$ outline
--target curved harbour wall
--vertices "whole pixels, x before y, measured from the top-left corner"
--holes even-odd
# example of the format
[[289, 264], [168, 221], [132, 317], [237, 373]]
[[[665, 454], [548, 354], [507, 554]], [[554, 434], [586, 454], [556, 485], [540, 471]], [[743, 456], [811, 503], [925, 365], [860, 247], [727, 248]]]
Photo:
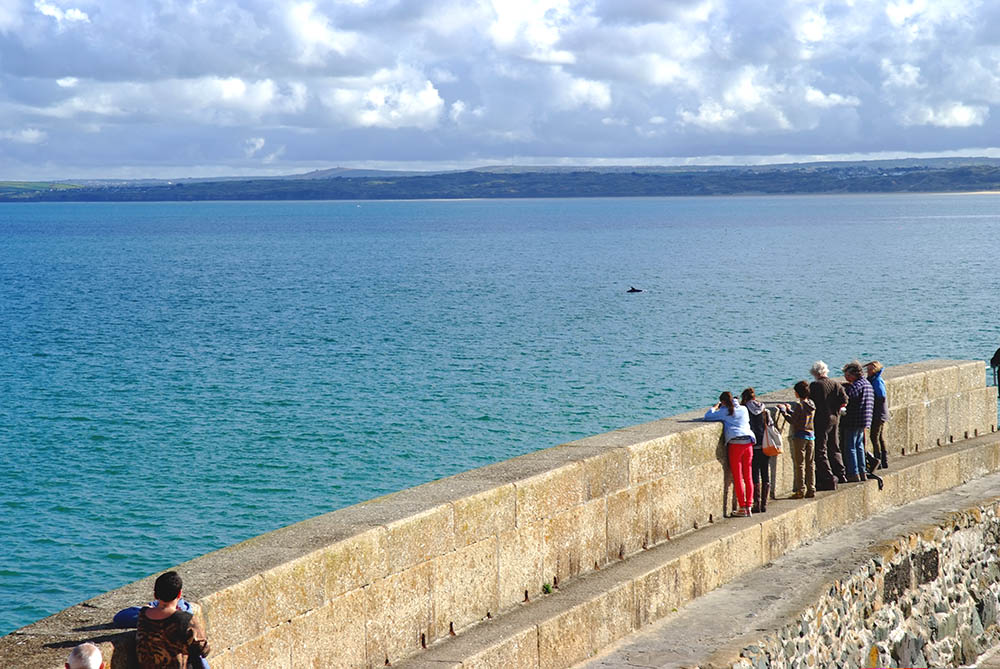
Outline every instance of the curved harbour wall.
[[870, 560], [848, 576], [833, 583], [826, 594], [796, 620], [742, 651], [743, 658], [730, 665], [733, 669], [749, 669], [762, 666], [777, 668], [808, 666], [935, 667], [973, 666], [982, 653], [1000, 642], [998, 614], [1000, 607], [1000, 497], [989, 503], [952, 514], [948, 521], [877, 545]]
[[[202, 603], [213, 648], [212, 667], [382, 667], [419, 654], [423, 648], [539, 598], [547, 590], [721, 518], [731, 503], [720, 424], [699, 422], [697, 411], [564, 444], [332, 512], [181, 564], [186, 594]], [[894, 457], [921, 452], [996, 430], [996, 389], [986, 387], [984, 363], [977, 361], [930, 361], [891, 368], [884, 373], [894, 416], [886, 432]], [[61, 667], [69, 647], [84, 640], [97, 640], [115, 667], [129, 667], [132, 635], [106, 626], [115, 611], [150, 598], [152, 576], [70, 608], [0, 639], [0, 656], [12, 667]], [[946, 466], [925, 468], [891, 496], [870, 499], [871, 509], [915, 499], [1000, 468], [995, 451], [976, 458], [964, 458]], [[776, 487], [779, 494], [790, 491], [791, 457], [777, 457]], [[814, 522], [817, 533], [852, 521], [853, 514], [832, 512]], [[780, 554], [802, 538], [789, 531], [771, 536], [768, 552]], [[764, 396], [764, 400], [790, 400], [790, 390]], [[539, 661], [537, 652], [520, 666], [556, 666]], [[760, 565], [747, 560], [746, 570]]]

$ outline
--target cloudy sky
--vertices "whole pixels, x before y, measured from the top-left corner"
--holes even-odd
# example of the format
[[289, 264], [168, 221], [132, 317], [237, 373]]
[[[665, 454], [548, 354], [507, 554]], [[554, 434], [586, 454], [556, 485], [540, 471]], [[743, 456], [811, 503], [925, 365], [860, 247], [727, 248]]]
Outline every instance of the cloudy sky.
[[981, 0], [0, 0], [0, 179], [290, 173], [331, 166], [456, 167], [490, 164], [753, 162], [768, 160], [911, 155], [1000, 155], [1000, 1]]

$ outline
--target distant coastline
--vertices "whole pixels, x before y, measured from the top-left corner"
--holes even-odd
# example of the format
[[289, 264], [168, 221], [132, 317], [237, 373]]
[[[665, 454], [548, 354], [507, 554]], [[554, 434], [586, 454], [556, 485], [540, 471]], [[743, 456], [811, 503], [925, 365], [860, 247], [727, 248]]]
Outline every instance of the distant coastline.
[[522, 198], [603, 197], [896, 193], [960, 193], [979, 194], [1000, 192], [1000, 160], [983, 158], [824, 163], [740, 167], [532, 168], [498, 167], [452, 172], [358, 172], [336, 169], [286, 177], [116, 181], [0, 182], [0, 202], [203, 201], [234, 200], [286, 201], [301, 200], [511, 199]]

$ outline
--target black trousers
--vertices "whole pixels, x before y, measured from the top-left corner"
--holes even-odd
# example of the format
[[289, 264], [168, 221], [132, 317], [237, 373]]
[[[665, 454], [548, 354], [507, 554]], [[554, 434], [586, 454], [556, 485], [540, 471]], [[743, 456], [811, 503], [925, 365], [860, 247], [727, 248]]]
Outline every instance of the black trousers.
[[815, 458], [816, 484], [818, 489], [832, 489], [834, 480], [839, 479], [844, 480], [846, 476], [839, 444], [839, 416], [830, 416], [828, 422], [815, 421]]

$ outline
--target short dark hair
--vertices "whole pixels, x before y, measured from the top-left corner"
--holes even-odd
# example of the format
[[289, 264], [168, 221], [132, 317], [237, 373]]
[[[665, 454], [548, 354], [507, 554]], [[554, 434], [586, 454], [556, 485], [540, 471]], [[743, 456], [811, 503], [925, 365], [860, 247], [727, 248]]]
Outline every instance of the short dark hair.
[[803, 380], [798, 382], [794, 386], [794, 390], [798, 395], [802, 399], [808, 399], [810, 395], [809, 384]]
[[178, 598], [182, 588], [182, 580], [179, 574], [175, 571], [169, 571], [160, 575], [156, 580], [154, 586], [154, 595], [160, 602], [169, 602]]

